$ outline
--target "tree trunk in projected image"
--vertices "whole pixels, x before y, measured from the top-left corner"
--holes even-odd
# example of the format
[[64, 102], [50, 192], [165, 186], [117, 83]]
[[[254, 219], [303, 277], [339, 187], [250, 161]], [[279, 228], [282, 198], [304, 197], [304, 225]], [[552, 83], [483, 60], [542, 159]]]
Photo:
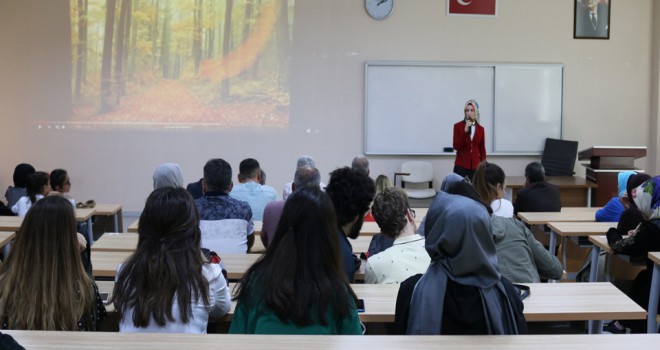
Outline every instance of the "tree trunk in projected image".
[[[217, 29], [216, 25], [206, 29], [206, 41], [204, 59], [209, 59], [214, 57], [215, 43], [215, 33]], [[215, 10], [215, 1], [210, 1], [208, 10], [208, 14], [209, 18], [214, 18], [216, 13]]]
[[170, 70], [170, 45], [171, 47], [170, 38], [170, 19], [171, 15], [170, 10], [170, 2], [166, 0], [165, 5], [164, 19], [162, 24], [161, 47], [161, 53], [160, 62], [162, 74], [163, 78], [168, 79], [171, 77]]
[[130, 22], [129, 18], [130, 16], [131, 0], [119, 0], [121, 1], [119, 22], [118, 23], [117, 36], [115, 40], [115, 44], [116, 48], [115, 53], [115, 64], [114, 79], [116, 87], [116, 92], [115, 96], [116, 98], [115, 105], [118, 106], [121, 98], [124, 95], [125, 85], [124, 69], [126, 44], [128, 43], [129, 34], [127, 28]]
[[288, 4], [288, 0], [281, 0], [281, 4], [277, 26], [277, 43], [278, 65], [278, 83], [281, 90], [288, 90], [289, 80], [288, 82], [290, 61], [291, 55], [291, 43], [289, 31], [289, 25], [288, 12], [289, 8]]
[[194, 64], [195, 74], [199, 74], [200, 68], [200, 64], [203, 57], [202, 48], [202, 35], [203, 13], [203, 0], [195, 0], [194, 15], [193, 25], [194, 25], [193, 33], [193, 37], [192, 54], [194, 60]]
[[114, 23], [116, 8], [116, 0], [106, 0], [106, 11], [103, 52], [102, 60], [101, 79], [101, 100], [100, 113], [104, 113], [112, 111], [114, 108], [112, 93], [113, 84], [111, 75], [112, 71], [112, 63]]
[[[223, 53], [223, 57], [226, 57], [229, 53], [231, 49], [231, 22], [233, 6], [233, 0], [226, 0], [226, 4], [224, 24], [223, 35], [223, 43], [222, 47]], [[230, 89], [229, 78], [225, 77], [222, 81], [221, 86], [221, 97], [228, 97], [230, 93]]]
[[[246, 40], [251, 31], [253, 26], [252, 26], [254, 14], [254, 0], [245, 0], [245, 6], [243, 24], [242, 34], [241, 41]], [[240, 76], [250, 78], [255, 78], [255, 70], [254, 68], [258, 59], [256, 59], [254, 64], [243, 72]]]
[[78, 19], [77, 23], [78, 37], [78, 41], [76, 47], [76, 68], [75, 75], [74, 98], [78, 102], [81, 98], [82, 85], [85, 79], [86, 65], [87, 37], [87, 4], [88, 0], [77, 0], [77, 15]]
[[150, 27], [151, 49], [153, 64], [154, 67], [158, 65], [159, 61], [158, 60], [158, 55], [156, 54], [158, 51], [158, 39], [160, 31], [159, 30], [160, 11], [159, 10], [160, 4], [159, 0], [153, 0], [152, 5], [153, 16], [153, 20]]
[[136, 70], [136, 61], [138, 53], [136, 46], [137, 46], [137, 40], [138, 24], [136, 20], [135, 23], [132, 19], [132, 13], [137, 13], [140, 9], [139, 5], [141, 1], [135, 1], [133, 5], [133, 9], [129, 18], [131, 18], [131, 23], [129, 27], [131, 28], [130, 53], [127, 49], [128, 60], [127, 58], [128, 66], [128, 77], [130, 81], [134, 78]]

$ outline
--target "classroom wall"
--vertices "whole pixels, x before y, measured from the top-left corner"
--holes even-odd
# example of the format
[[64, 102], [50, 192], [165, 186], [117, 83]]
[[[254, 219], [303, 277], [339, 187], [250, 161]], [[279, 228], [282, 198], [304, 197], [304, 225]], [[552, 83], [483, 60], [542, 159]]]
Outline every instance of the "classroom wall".
[[[122, 203], [127, 211], [139, 211], [150, 191], [152, 170], [161, 162], [170, 161], [181, 163], [186, 183], [197, 180], [207, 159], [214, 157], [226, 158], [237, 171], [239, 161], [246, 157], [256, 157], [268, 174], [268, 182], [281, 192], [281, 185], [292, 177], [297, 156], [304, 154], [314, 155], [325, 182], [328, 173], [338, 166], [348, 164], [355, 154], [363, 153], [364, 60], [563, 63], [565, 68], [564, 139], [578, 140], [580, 150], [595, 145], [649, 145], [649, 156], [635, 164], [655, 175], [658, 169], [658, 51], [660, 11], [652, 0], [615, 1], [611, 6], [610, 40], [573, 40], [573, 1], [521, 0], [502, 0], [498, 2], [498, 16], [494, 18], [450, 17], [445, 15], [445, 1], [431, 0], [396, 1], [393, 15], [385, 21], [374, 21], [365, 14], [362, 0], [296, 0], [291, 95], [291, 123], [289, 130], [280, 132], [201, 132], [134, 130], [51, 133], [37, 132], [22, 120], [43, 110], [39, 102], [48, 100], [48, 81], [66, 73], [55, 67], [43, 66], [44, 58], [53, 55], [70, 55], [70, 48], [52, 45], [62, 33], [50, 27], [48, 18], [62, 9], [67, 0], [0, 0], [0, 146], [4, 148], [0, 179], [0, 189], [10, 184], [13, 167], [20, 161], [30, 162], [43, 171], [63, 166], [69, 170], [73, 184], [72, 195], [79, 200], [94, 198], [97, 202]], [[405, 157], [375, 156], [371, 159], [372, 175], [385, 174], [391, 176], [403, 160], [414, 158], [429, 160], [434, 164], [437, 184], [453, 167], [453, 157]], [[510, 175], [522, 175], [525, 164], [541, 157], [491, 157]], [[16, 11], [29, 13], [29, 24], [17, 20]], [[456, 101], [456, 120], [462, 118], [463, 101]], [[17, 40], [17, 31], [27, 32], [32, 40]], [[578, 165], [575, 169], [578, 175], [584, 176], [584, 168]]]

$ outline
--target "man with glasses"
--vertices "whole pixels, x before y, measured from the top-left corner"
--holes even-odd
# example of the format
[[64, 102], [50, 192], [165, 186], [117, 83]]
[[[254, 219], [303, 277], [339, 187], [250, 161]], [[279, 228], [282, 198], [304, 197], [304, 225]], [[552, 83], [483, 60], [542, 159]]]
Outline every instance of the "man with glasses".
[[398, 284], [411, 276], [425, 272], [431, 260], [425, 248], [425, 238], [416, 234], [415, 217], [414, 211], [410, 208], [407, 196], [400, 188], [389, 188], [375, 196], [371, 211], [384, 236], [394, 239], [393, 246], [369, 258], [365, 270], [365, 283], [392, 284]]

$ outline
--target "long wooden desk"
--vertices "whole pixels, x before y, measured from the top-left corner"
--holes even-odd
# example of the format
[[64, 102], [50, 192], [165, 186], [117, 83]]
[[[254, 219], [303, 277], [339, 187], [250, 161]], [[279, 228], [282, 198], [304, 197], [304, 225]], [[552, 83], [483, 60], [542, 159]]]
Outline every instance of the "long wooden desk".
[[[571, 176], [547, 176], [546, 181], [559, 187], [562, 207], [591, 207], [591, 193], [593, 189], [598, 187], [596, 183], [581, 177]], [[512, 202], [516, 199], [517, 191], [523, 188], [525, 183], [525, 176], [507, 176], [506, 181], [507, 191], [511, 189], [511, 198]]]
[[[138, 239], [138, 235], [133, 233], [105, 233], [99, 238], [91, 248], [93, 252], [101, 251], [112, 252], [132, 252], [136, 250]], [[357, 239], [348, 241], [352, 244], [354, 253], [367, 252], [372, 236], [359, 236]], [[265, 249], [262, 244], [260, 237], [255, 237], [255, 241], [251, 251], [259, 252], [262, 253]]]
[[648, 258], [654, 263], [650, 293], [648, 307], [647, 332], [650, 333], [658, 333], [657, 322], [657, 310], [660, 297], [660, 252], [648, 252]]
[[[93, 235], [91, 226], [92, 224], [92, 217], [94, 214], [94, 209], [82, 209], [76, 208], [74, 213], [75, 215], [75, 220], [79, 222], [87, 222], [89, 227], [88, 232], [88, 236], [90, 240], [90, 243], [93, 243]], [[5, 231], [17, 231], [20, 227], [23, 221], [23, 217], [11, 216], [0, 216], [0, 230]]]
[[[360, 234], [366, 236], [372, 236], [380, 232], [380, 228], [378, 226], [375, 222], [364, 222]], [[139, 225], [139, 219], [137, 219], [126, 229], [130, 233], [137, 233], [138, 223]], [[260, 234], [262, 227], [262, 221], [253, 221], [255, 233], [256, 235]]]
[[657, 349], [660, 338], [659, 334], [634, 334], [622, 336], [600, 335], [524, 335], [502, 336], [385, 336], [269, 335], [199, 334], [133, 333], [99, 332], [29, 331], [16, 331], [10, 330], [5, 332], [11, 335], [23, 346], [28, 349], [93, 349], [97, 350], [112, 349], [138, 350], [147, 349], [171, 350], [176, 349], [217, 349], [268, 350], [288, 349], [292, 350], [307, 349], [323, 350], [404, 349], [430, 350], [441, 349], [467, 349], [484, 350], [499, 349], [522, 350], [572, 349], [589, 350], [618, 350], [633, 346], [635, 350]]
[[[535, 283], [529, 284], [531, 292], [530, 296], [524, 300], [524, 313], [526, 320], [530, 322], [543, 321], [584, 321], [610, 319], [646, 319], [646, 312], [611, 283]], [[365, 300], [365, 312], [359, 314], [360, 320], [364, 322], [394, 322], [396, 301], [399, 285], [373, 284], [352, 284], [351, 286], [358, 297]], [[112, 292], [114, 282], [98, 282], [100, 292]], [[230, 322], [236, 303], [232, 303], [230, 313], [222, 320]], [[235, 284], [231, 283], [229, 288], [233, 290]], [[113, 306], [109, 305], [110, 311]]]
[[[92, 273], [94, 277], [111, 278], [115, 277], [117, 266], [123, 263], [133, 252], [124, 251], [94, 251], [91, 255], [93, 269]], [[221, 254], [222, 263], [228, 274], [228, 278], [233, 280], [242, 278], [245, 272], [262, 254]], [[365, 263], [363, 262], [355, 275], [355, 280], [364, 280], [364, 269]]]

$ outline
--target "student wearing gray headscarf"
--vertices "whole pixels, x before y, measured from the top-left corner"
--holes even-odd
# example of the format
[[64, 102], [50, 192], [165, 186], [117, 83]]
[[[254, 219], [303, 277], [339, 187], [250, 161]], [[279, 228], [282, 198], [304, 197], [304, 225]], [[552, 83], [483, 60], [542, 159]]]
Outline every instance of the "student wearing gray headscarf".
[[[523, 314], [523, 305], [517, 290], [511, 283], [500, 275], [497, 265], [496, 249], [491, 235], [489, 216], [483, 205], [465, 197], [439, 192], [428, 212], [426, 225], [426, 249], [432, 260], [431, 265], [422, 277], [414, 276], [402, 283], [397, 300], [395, 320], [399, 332], [403, 323], [407, 334], [515, 334], [526, 333], [527, 329]], [[409, 311], [405, 306], [409, 299]]]
[[[449, 173], [443, 180], [441, 184], [440, 191], [436, 196], [437, 198], [441, 192], [446, 192], [450, 186], [457, 182], [464, 181], [464, 178], [455, 173]], [[426, 235], [425, 234], [426, 216], [425, 216], [418, 227], [416, 233], [422, 236]]]
[[153, 185], [154, 189], [165, 187], [172, 187], [176, 188], [183, 187], [183, 180], [182, 173], [181, 169], [179, 165], [175, 163], [163, 163], [156, 168], [153, 175]]

